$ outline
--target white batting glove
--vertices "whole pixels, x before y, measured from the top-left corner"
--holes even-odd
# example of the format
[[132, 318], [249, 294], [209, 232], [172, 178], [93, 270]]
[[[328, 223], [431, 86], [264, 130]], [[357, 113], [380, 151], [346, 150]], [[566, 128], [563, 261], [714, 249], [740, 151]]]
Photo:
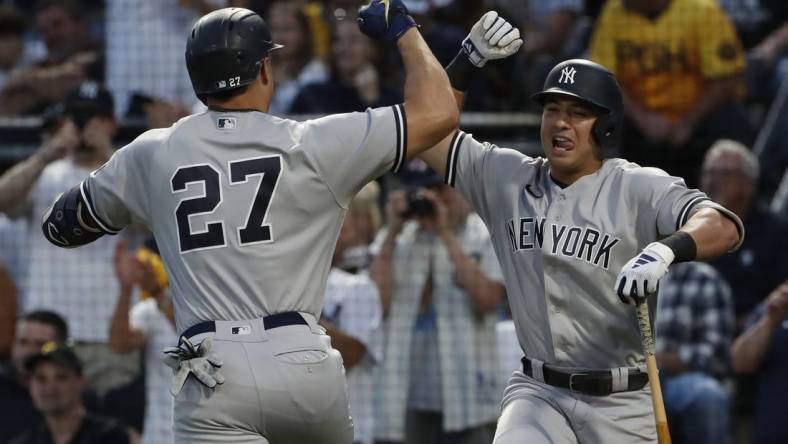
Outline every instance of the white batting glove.
[[218, 384], [225, 383], [225, 377], [218, 370], [222, 365], [222, 361], [211, 349], [211, 338], [207, 338], [195, 348], [188, 339], [182, 337], [178, 347], [172, 347], [164, 349], [165, 357], [163, 362], [173, 370], [173, 378], [170, 392], [174, 397], [179, 394], [189, 375], [193, 374], [199, 382], [212, 389]]
[[615, 285], [615, 289], [621, 301], [628, 304], [636, 299], [646, 297], [657, 292], [659, 280], [667, 273], [669, 266], [675, 258], [674, 252], [667, 245], [657, 242], [653, 242], [645, 247], [642, 252], [626, 263], [618, 275]]
[[523, 44], [519, 30], [498, 15], [497, 11], [488, 11], [473, 26], [469, 34], [463, 41], [462, 49], [473, 64], [478, 67], [484, 66], [488, 60], [502, 59], [515, 54]]

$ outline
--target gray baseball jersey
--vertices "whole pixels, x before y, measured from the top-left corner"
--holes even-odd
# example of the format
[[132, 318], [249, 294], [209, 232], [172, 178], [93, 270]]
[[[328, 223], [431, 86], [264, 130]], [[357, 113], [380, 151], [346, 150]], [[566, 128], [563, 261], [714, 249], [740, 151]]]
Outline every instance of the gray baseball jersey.
[[550, 178], [548, 162], [542, 158], [531, 158], [516, 151], [477, 141], [459, 131], [451, 143], [446, 178], [448, 184], [457, 187], [486, 222], [502, 269], [520, 345], [527, 356], [560, 366], [584, 368], [607, 368], [642, 365], [645, 359], [638, 332], [635, 310], [619, 300], [613, 289], [616, 277], [623, 265], [650, 243], [679, 229], [696, 209], [714, 207], [736, 222], [741, 234], [744, 228], [737, 216], [712, 201], [702, 192], [686, 188], [682, 180], [653, 168], [643, 168], [621, 159], [606, 159], [599, 170], [564, 188]]
[[337, 236], [349, 201], [364, 184], [390, 170], [396, 171], [403, 161], [406, 150], [405, 118], [402, 104], [359, 113], [341, 114], [304, 122], [296, 122], [253, 111], [208, 111], [184, 118], [168, 129], [150, 130], [114, 154], [110, 160], [83, 182], [82, 189], [92, 213], [107, 231], [114, 232], [133, 222], [142, 222], [154, 233], [169, 275], [178, 331], [204, 320], [229, 320], [252, 319], [279, 312], [298, 311], [319, 315]]

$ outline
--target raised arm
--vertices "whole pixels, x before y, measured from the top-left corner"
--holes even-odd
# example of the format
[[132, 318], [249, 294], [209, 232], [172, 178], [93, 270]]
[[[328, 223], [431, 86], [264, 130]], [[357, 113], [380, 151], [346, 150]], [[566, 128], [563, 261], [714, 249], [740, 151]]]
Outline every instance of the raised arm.
[[0, 177], [0, 212], [12, 212], [27, 199], [28, 194], [46, 166], [53, 161], [63, 157], [66, 153], [77, 145], [79, 141], [79, 136], [76, 129], [72, 123], [66, 122], [57, 132], [54, 136], [47, 140], [35, 154], [14, 166]]
[[779, 286], [770, 294], [765, 303], [766, 305], [764, 315], [735, 340], [731, 349], [731, 360], [734, 371], [741, 373], [753, 373], [758, 371], [769, 347], [775, 332], [788, 316], [788, 280]]
[[407, 158], [414, 156], [437, 144], [459, 125], [459, 110], [454, 101], [454, 97], [445, 72], [428, 48], [421, 35], [415, 28], [411, 28], [397, 43], [404, 63], [406, 73], [404, 106], [407, 123]]
[[131, 298], [135, 282], [135, 258], [127, 253], [124, 241], [119, 240], [116, 245], [113, 260], [115, 271], [119, 282], [120, 292], [111, 320], [109, 328], [109, 346], [115, 353], [128, 353], [142, 348], [146, 339], [143, 333], [131, 327], [129, 316], [131, 305]]
[[[454, 102], [458, 110], [462, 109], [465, 93], [468, 89], [471, 81], [482, 67], [490, 60], [506, 58], [518, 52], [523, 43], [519, 30], [502, 18], [494, 11], [488, 11], [475, 23], [454, 60], [447, 66], [446, 71], [451, 84]], [[432, 147], [422, 153], [418, 156], [440, 175], [445, 176], [448, 152], [456, 132], [452, 131], [449, 135], [445, 137]]]
[[426, 44], [402, 0], [374, 0], [360, 9], [358, 19], [360, 30], [369, 37], [378, 40], [386, 40], [397, 45], [403, 61], [406, 77], [405, 82], [404, 121], [407, 137], [407, 156], [411, 157], [436, 144], [458, 126], [459, 112], [454, 103], [447, 75]]

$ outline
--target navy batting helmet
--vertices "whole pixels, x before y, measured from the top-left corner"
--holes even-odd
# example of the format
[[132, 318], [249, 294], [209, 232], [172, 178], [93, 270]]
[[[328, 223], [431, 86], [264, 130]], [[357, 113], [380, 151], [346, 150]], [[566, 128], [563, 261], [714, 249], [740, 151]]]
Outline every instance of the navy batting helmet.
[[613, 74], [602, 65], [585, 59], [571, 59], [557, 64], [549, 73], [544, 83], [543, 91], [532, 95], [532, 99], [543, 106], [547, 96], [555, 94], [571, 96], [602, 110], [602, 114], [597, 119], [592, 129], [593, 136], [601, 148], [607, 150], [618, 148], [618, 144], [622, 125], [623, 111], [623, 101], [621, 89]]
[[201, 96], [237, 89], [254, 81], [261, 68], [261, 60], [272, 50], [282, 47], [272, 41], [270, 31], [263, 19], [253, 11], [242, 8], [224, 8], [206, 14], [195, 23], [189, 36], [185, 55], [188, 72], [196, 95]]

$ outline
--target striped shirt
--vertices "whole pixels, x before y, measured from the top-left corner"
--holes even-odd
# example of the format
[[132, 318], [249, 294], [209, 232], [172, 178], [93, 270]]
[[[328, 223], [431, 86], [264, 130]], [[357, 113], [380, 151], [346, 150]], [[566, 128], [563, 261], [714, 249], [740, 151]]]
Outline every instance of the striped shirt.
[[692, 370], [706, 373], [719, 377], [727, 375], [730, 368], [730, 347], [733, 339], [735, 326], [732, 296], [730, 287], [721, 275], [712, 267], [704, 263], [693, 262], [676, 264], [672, 266], [668, 275], [661, 281], [656, 320], [657, 340], [656, 345], [657, 351], [677, 351], [682, 361], [688, 364]]

